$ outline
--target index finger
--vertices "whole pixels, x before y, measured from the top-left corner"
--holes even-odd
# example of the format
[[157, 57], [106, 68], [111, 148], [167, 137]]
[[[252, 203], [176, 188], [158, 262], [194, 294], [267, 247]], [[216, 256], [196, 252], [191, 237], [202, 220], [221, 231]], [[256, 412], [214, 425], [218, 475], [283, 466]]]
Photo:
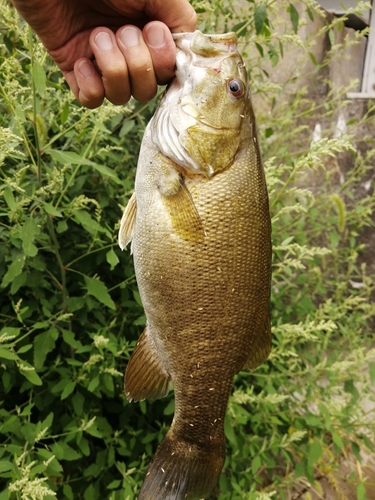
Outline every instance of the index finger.
[[167, 25], [171, 32], [187, 32], [194, 31], [197, 23], [197, 16], [195, 10], [190, 4], [188, 0], [101, 0], [118, 11], [120, 15], [125, 17], [124, 24], [129, 24], [129, 22], [141, 28], [146, 24], [155, 20], [160, 21]]
[[187, 32], [194, 31], [197, 23], [197, 14], [193, 8], [187, 0], [154, 0], [156, 1], [147, 2], [145, 6], [145, 12], [150, 18], [164, 22], [172, 32]]

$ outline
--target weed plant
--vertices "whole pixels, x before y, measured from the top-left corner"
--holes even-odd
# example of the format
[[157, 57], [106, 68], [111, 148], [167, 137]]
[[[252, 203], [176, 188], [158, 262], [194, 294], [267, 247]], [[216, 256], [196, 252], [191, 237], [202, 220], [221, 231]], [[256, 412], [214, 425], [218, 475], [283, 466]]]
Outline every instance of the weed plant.
[[[138, 153], [144, 130], [158, 99], [142, 105], [134, 101], [120, 108], [107, 104], [94, 111], [82, 108], [74, 99], [62, 77], [34, 35], [6, 0], [0, 0], [0, 435], [0, 499], [133, 500], [136, 496], [153, 453], [170, 424], [173, 412], [173, 395], [162, 401], [128, 404], [123, 393], [123, 375], [126, 363], [145, 322], [129, 251], [120, 252], [117, 242], [118, 221], [132, 191]], [[375, 312], [371, 298], [375, 285], [363, 259], [362, 229], [373, 225], [375, 196], [353, 197], [374, 162], [375, 149], [370, 135], [361, 137], [364, 152], [359, 153], [356, 137], [364, 123], [375, 132], [374, 109], [370, 102], [364, 116], [349, 123], [344, 134], [312, 141], [311, 124], [318, 119], [327, 123], [346, 105], [345, 89], [330, 89], [319, 103], [312, 100], [305, 87], [298, 87], [298, 76], [280, 85], [271, 81], [272, 68], [297, 48], [299, 53], [297, 65], [312, 60], [311, 79], [317, 83], [324, 69], [346, 45], [334, 43], [335, 32], [343, 28], [343, 20], [326, 20], [315, 2], [195, 1], [201, 30], [208, 32], [235, 30], [245, 57], [256, 102], [259, 133], [266, 168], [272, 216], [274, 254], [272, 300], [273, 350], [269, 360], [254, 372], [241, 372], [236, 378], [226, 417], [227, 457], [215, 498], [222, 500], [289, 499], [298, 488], [308, 490], [318, 476], [329, 476], [348, 454], [354, 454], [360, 471], [363, 451], [374, 452], [374, 417], [375, 349], [371, 325]], [[350, 155], [352, 165], [343, 182], [336, 183], [333, 165], [342, 154]], [[333, 46], [324, 59], [317, 62], [313, 49], [317, 37], [327, 37]], [[323, 18], [321, 31], [303, 39], [299, 36], [302, 27]], [[364, 476], [356, 482], [358, 500], [365, 500], [367, 480]], [[285, 13], [285, 24], [278, 17], [280, 10]], [[360, 43], [362, 33], [349, 43]]]

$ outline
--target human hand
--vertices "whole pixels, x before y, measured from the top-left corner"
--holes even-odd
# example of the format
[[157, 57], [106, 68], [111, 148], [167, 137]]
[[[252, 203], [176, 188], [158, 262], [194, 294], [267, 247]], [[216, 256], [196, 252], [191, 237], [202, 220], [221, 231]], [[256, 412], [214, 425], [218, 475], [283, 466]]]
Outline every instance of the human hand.
[[174, 75], [175, 55], [176, 51], [171, 32], [192, 31], [196, 24], [196, 13], [187, 0], [11, 0], [16, 8], [37, 34], [48, 52], [61, 70], [74, 94], [83, 105], [89, 108], [95, 108], [101, 105], [105, 97], [114, 104], [124, 104], [133, 96], [141, 102], [151, 99], [156, 94], [157, 84], [166, 84]]

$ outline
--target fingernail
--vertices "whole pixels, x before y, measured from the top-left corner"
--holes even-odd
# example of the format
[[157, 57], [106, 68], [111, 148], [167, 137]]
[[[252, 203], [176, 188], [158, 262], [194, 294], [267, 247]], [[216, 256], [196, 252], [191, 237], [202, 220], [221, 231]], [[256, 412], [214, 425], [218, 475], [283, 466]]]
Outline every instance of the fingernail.
[[122, 30], [120, 37], [122, 41], [125, 45], [129, 47], [137, 45], [139, 42], [139, 31], [135, 28], [131, 27], [127, 27]]
[[93, 73], [93, 69], [90, 63], [89, 62], [84, 60], [79, 63], [78, 68], [80, 72], [84, 77], [88, 77], [89, 76]]
[[107, 51], [113, 48], [112, 40], [109, 34], [105, 32], [102, 32], [95, 36], [95, 42], [100, 49], [106, 51]]
[[147, 42], [148, 40], [150, 46], [157, 48], [161, 46], [164, 42], [165, 40], [165, 36], [164, 31], [160, 26], [156, 26], [151, 24], [147, 29]]

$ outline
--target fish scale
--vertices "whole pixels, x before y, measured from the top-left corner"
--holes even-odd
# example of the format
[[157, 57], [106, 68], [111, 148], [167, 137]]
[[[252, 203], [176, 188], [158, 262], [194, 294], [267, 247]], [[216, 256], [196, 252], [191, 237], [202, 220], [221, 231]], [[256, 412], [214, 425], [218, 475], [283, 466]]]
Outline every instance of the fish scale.
[[[268, 357], [271, 343], [269, 310], [271, 261], [271, 235], [268, 199], [246, 73], [235, 45], [235, 34], [204, 35], [198, 31], [177, 36], [177, 74], [146, 130], [139, 157], [134, 194], [124, 214], [120, 230], [120, 244], [123, 248], [131, 240], [138, 286], [148, 323], [128, 364], [125, 379], [125, 391], [129, 400], [155, 399], [165, 396], [172, 380], [175, 394], [175, 415], [170, 429], [156, 452], [139, 495], [140, 500], [174, 500], [207, 498], [216, 486], [225, 458], [224, 417], [234, 377], [244, 367], [255, 368]], [[200, 111], [199, 106], [204, 106], [204, 124]], [[185, 71], [188, 59], [192, 71]], [[205, 99], [198, 98], [203, 88]], [[166, 127], [171, 127], [171, 133], [165, 134]], [[225, 148], [220, 165], [221, 148]]]

